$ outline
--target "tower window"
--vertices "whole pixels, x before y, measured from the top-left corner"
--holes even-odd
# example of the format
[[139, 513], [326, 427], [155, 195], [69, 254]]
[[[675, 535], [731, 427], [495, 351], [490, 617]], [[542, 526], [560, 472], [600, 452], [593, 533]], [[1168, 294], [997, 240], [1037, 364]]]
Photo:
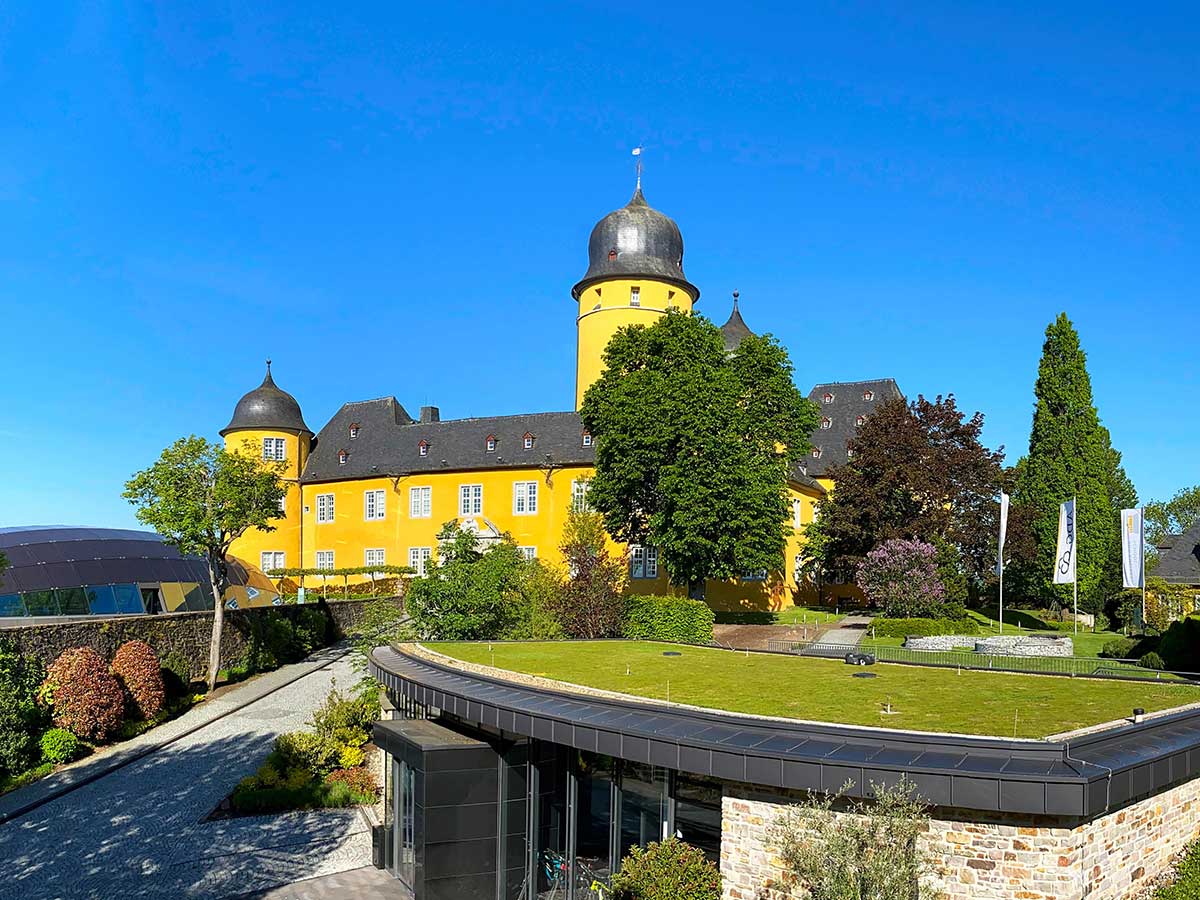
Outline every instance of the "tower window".
[[286, 444], [284, 438], [277, 438], [267, 437], [263, 439], [262, 452], [262, 457], [264, 460], [281, 461], [286, 459]]
[[418, 445], [419, 456], [423, 457], [427, 457], [428, 453], [429, 445], [425, 440], [421, 440]]
[[486, 452], [495, 452], [497, 444], [497, 441], [494, 435], [489, 435], [486, 439], [485, 444]]
[[630, 305], [634, 307], [640, 307], [640, 287], [635, 286], [630, 288]]
[[338, 452], [338, 461], [339, 465], [345, 465], [348, 460], [348, 452], [343, 449]]
[[360, 427], [358, 423], [352, 423], [349, 427], [349, 439], [356, 439], [358, 435]]
[[534, 436], [530, 433], [527, 432], [523, 437], [523, 448], [527, 450], [532, 449], [534, 445]]
[[608, 257], [609, 261], [615, 261], [617, 257], [617, 252], [614, 247], [608, 253]]
[[832, 420], [827, 417], [822, 419], [820, 427], [824, 430], [829, 430], [832, 426]]

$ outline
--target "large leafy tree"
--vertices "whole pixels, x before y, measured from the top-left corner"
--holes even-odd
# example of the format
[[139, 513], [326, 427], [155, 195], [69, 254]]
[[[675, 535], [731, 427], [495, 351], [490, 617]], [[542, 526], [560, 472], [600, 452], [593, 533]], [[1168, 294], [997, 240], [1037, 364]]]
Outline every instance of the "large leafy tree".
[[122, 495], [137, 508], [137, 520], [153, 528], [183, 554], [202, 556], [207, 562], [214, 598], [214, 617], [207, 679], [209, 690], [214, 687], [219, 667], [225, 592], [229, 585], [228, 566], [229, 551], [233, 542], [251, 528], [272, 532], [286, 488], [280, 477], [282, 464], [263, 461], [245, 454], [230, 451], [195, 435], [180, 439], [164, 450], [154, 465], [131, 476]]
[[1117, 529], [1120, 504], [1136, 498], [1094, 406], [1085, 355], [1076, 331], [1064, 312], [1047, 327], [1035, 390], [1036, 402], [1028, 454], [1022, 461], [1013, 502], [1028, 507], [1033, 541], [1033, 557], [1019, 562], [1015, 580], [1024, 594], [1043, 601], [1054, 599], [1065, 604], [1072, 593], [1070, 586], [1054, 586], [1051, 580], [1056, 549], [1059, 505], [1075, 496], [1077, 503], [1077, 572], [1080, 603], [1086, 609], [1097, 612], [1114, 589], [1112, 578], [1119, 570], [1119, 557], [1114, 567], [1114, 555], [1120, 552]]
[[787, 352], [770, 336], [749, 336], [731, 354], [725, 351], [719, 329], [702, 317], [670, 312], [650, 326], [635, 326], [619, 330], [605, 350], [606, 371], [585, 395], [581, 410], [582, 421], [596, 440], [597, 469], [589, 490], [589, 503], [602, 514], [608, 533], [621, 542], [657, 546], [660, 561], [674, 584], [687, 585], [691, 596], [702, 597], [706, 579], [733, 577], [749, 571], [783, 570], [788, 503], [786, 486], [789, 470], [810, 451], [809, 436], [817, 425], [818, 409], [796, 389]]
[[977, 590], [995, 565], [997, 497], [1001, 483], [1002, 451], [990, 451], [980, 440], [984, 417], [978, 412], [966, 419], [952, 395], [931, 401], [921, 397], [909, 404], [900, 398], [887, 402], [867, 419], [851, 443], [852, 454], [846, 463], [826, 470], [837, 486], [821, 509], [821, 517], [809, 530], [811, 538], [806, 551], [828, 578], [849, 579], [865, 556], [882, 543], [894, 539], [920, 540], [938, 547], [940, 560], [950, 560]]
[[1179, 534], [1187, 531], [1200, 521], [1200, 484], [1189, 488], [1181, 489], [1168, 501], [1156, 501], [1147, 504], [1145, 514], [1147, 538], [1155, 542], [1168, 534]]

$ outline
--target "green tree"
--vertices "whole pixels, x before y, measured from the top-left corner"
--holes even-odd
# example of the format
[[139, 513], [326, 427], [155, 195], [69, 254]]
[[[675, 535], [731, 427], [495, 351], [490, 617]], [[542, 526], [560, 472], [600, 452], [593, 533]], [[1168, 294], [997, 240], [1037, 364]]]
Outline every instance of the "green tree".
[[1118, 516], [1114, 509], [1114, 494], [1122, 492], [1124, 475], [1094, 406], [1085, 355], [1076, 331], [1064, 312], [1048, 326], [1035, 389], [1036, 402], [1028, 454], [1021, 463], [1014, 502], [1030, 508], [1033, 554], [1018, 565], [1014, 580], [1023, 594], [1048, 604], [1052, 598], [1064, 606], [1070, 602], [1071, 586], [1054, 586], [1051, 581], [1056, 553], [1059, 504], [1076, 497], [1077, 571], [1080, 606], [1097, 613], [1114, 588], [1111, 582]]
[[1155, 501], [1147, 504], [1145, 512], [1145, 523], [1147, 539], [1156, 542], [1166, 535], [1184, 533], [1200, 521], [1200, 485], [1179, 490], [1169, 501]]
[[560, 547], [567, 570], [567, 577], [554, 596], [553, 607], [566, 635], [573, 638], [590, 639], [619, 636], [624, 602], [622, 594], [626, 582], [627, 562], [624, 556], [610, 553], [602, 516], [588, 508], [573, 507], [569, 512]]
[[608, 532], [619, 542], [657, 546], [660, 561], [674, 584], [687, 585], [691, 596], [701, 598], [707, 578], [730, 578], [751, 571], [782, 571], [789, 512], [786, 486], [789, 472], [810, 450], [809, 437], [818, 422], [818, 410], [795, 387], [788, 353], [771, 337], [747, 337], [732, 354], [725, 351], [719, 329], [702, 317], [670, 312], [650, 326], [632, 326], [618, 331], [604, 352], [606, 371], [585, 395], [580, 416], [596, 442], [596, 472], [589, 491], [589, 502], [603, 517]]
[[282, 465], [233, 451], [194, 435], [179, 440], [165, 450], [152, 466], [133, 475], [126, 485], [122, 496], [137, 508], [137, 518], [186, 555], [200, 555], [206, 560], [213, 592], [214, 612], [207, 680], [209, 691], [214, 688], [219, 667], [224, 605], [223, 596], [229, 585], [228, 557], [231, 544], [251, 528], [272, 532], [286, 488], [280, 476]]

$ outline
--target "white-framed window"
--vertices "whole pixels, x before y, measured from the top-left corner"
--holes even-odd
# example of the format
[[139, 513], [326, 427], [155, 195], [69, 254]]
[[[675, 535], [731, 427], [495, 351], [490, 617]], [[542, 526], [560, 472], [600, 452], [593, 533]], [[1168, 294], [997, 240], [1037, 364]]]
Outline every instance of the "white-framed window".
[[316, 553], [316, 569], [330, 570], [334, 568], [334, 550], [318, 550]]
[[386, 491], [382, 489], [364, 490], [364, 520], [369, 521], [384, 520], [386, 515]]
[[344, 449], [339, 451], [338, 456], [338, 461], [339, 465], [345, 465], [348, 460], [348, 452]]
[[799, 529], [802, 524], [802, 501], [797, 498], [793, 498], [792, 503], [792, 508], [793, 528]]
[[408, 553], [408, 564], [418, 576], [426, 576], [428, 565], [432, 555], [432, 551], [430, 547], [410, 547]]
[[274, 570], [286, 568], [286, 554], [282, 551], [262, 551], [260, 554], [260, 569], [264, 574]]
[[419, 486], [409, 488], [410, 512], [410, 518], [431, 518], [431, 486]]
[[820, 511], [820, 503], [813, 503], [812, 512], [812, 521], [816, 522], [819, 517]]
[[812, 458], [820, 458], [822, 454], [821, 448], [817, 447], [814, 447], [811, 452]]
[[537, 558], [537, 548], [534, 546], [518, 546], [518, 550], [522, 557], [527, 560], [533, 560]]
[[865, 416], [860, 415], [856, 417], [856, 426], [861, 426], [865, 424]]
[[482, 498], [483, 486], [479, 484], [470, 484], [468, 485], [460, 485], [459, 508], [459, 516], [482, 515]]
[[875, 398], [875, 393], [871, 390], [865, 390], [863, 396], [864, 401], [873, 401]]
[[513, 486], [513, 515], [533, 515], [537, 513], [538, 491], [538, 483], [534, 481], [526, 481], [522, 482], [515, 482]]
[[832, 420], [827, 417], [822, 419], [820, 426], [822, 430], [829, 430], [832, 426]]
[[847, 450], [847, 459], [851, 459], [855, 456], [855, 452], [853, 449], [849, 448]]
[[262, 445], [262, 456], [263, 460], [281, 461], [286, 459], [286, 444], [284, 438], [264, 437]]
[[497, 440], [494, 436], [490, 435], [486, 439], [485, 444], [486, 452], [495, 452], [497, 444]]
[[523, 448], [527, 450], [532, 449], [534, 445], [534, 436], [530, 433], [526, 433], [523, 438]]
[[428, 453], [429, 446], [426, 441], [423, 440], [418, 443], [419, 456], [423, 457], [427, 457]]
[[658, 551], [656, 547], [645, 547], [633, 544], [630, 548], [630, 577], [636, 579], [652, 579], [658, 577]]
[[354, 423], [349, 426], [349, 439], [356, 439], [359, 433], [360, 427], [358, 423]]
[[317, 504], [317, 523], [329, 523], [333, 522], [335, 513], [334, 494], [318, 494], [316, 498]]
[[592, 434], [586, 431], [582, 433], [582, 447], [588, 447], [592, 446], [593, 442]]
[[575, 511], [580, 512], [591, 511], [587, 498], [590, 482], [586, 479], [572, 480], [571, 508]]
[[630, 306], [636, 307], [640, 307], [640, 286], [633, 286], [630, 290]]
[[764, 569], [746, 573], [741, 576], [741, 581], [747, 582], [755, 582], [766, 581], [767, 577], [767, 571]]
[[823, 397], [823, 402], [826, 404], [830, 404], [834, 401], [834, 396], [831, 392], [826, 392]]
[[364, 565], [369, 566], [382, 566], [386, 564], [385, 559], [386, 553], [384, 548], [369, 548], [364, 550]]
[[286, 494], [279, 498], [277, 506], [278, 506], [278, 512], [280, 517], [286, 517], [286, 503], [287, 497]]

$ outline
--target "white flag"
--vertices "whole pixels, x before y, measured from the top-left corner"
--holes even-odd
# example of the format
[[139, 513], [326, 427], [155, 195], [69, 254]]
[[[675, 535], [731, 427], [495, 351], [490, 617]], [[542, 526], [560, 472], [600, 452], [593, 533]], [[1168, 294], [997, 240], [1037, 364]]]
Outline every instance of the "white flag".
[[997, 573], [1002, 571], [1003, 566], [1004, 548], [1006, 539], [1007, 523], [1009, 510], [1010, 498], [1007, 494], [1002, 492], [1000, 499], [1000, 513]]
[[1053, 578], [1054, 584], [1073, 584], [1076, 579], [1076, 513], [1074, 498], [1061, 504], [1060, 511], [1057, 548]]
[[1144, 588], [1144, 577], [1143, 512], [1141, 508], [1121, 510], [1121, 529], [1123, 576], [1123, 587], [1128, 588]]

